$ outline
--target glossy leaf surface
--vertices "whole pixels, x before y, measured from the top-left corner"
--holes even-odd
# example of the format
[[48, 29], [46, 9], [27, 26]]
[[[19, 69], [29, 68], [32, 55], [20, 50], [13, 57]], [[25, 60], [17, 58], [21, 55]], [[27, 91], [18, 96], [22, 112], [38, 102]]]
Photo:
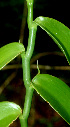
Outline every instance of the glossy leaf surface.
[[36, 18], [34, 22], [38, 25], [44, 30], [47, 32], [47, 33], [56, 43], [65, 55], [69, 63], [70, 63], [70, 29], [60, 22], [54, 19], [46, 17], [39, 17], [37, 18]]
[[10, 43], [0, 48], [0, 70], [7, 64], [21, 53], [26, 50], [24, 48], [24, 47], [21, 43], [15, 42], [11, 43]]
[[21, 110], [20, 106], [19, 106], [16, 104], [12, 102], [6, 102], [8, 101], [4, 102], [0, 102], [0, 127], [7, 127], [15, 120], [19, 117], [20, 114], [21, 116]]
[[32, 81], [34, 83], [32, 84], [35, 90], [40, 94], [42, 98], [49, 102], [49, 104], [63, 117], [70, 125], [70, 89], [64, 82], [57, 78], [53, 76], [46, 74], [39, 74], [35, 76]]

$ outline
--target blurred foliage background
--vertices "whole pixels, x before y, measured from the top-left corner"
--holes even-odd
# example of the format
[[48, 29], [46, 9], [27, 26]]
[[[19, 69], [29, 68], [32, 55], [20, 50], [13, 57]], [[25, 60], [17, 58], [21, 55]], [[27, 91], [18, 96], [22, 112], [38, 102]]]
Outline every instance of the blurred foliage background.
[[[42, 74], [43, 73], [47, 73], [56, 76], [64, 81], [70, 86], [70, 68], [66, 60], [66, 59], [58, 47], [53, 41], [46, 33], [45, 31], [38, 27], [37, 35], [36, 39], [36, 43], [34, 52], [33, 56], [31, 60], [31, 75], [32, 79], [37, 73], [36, 64], [37, 58], [39, 61], [39, 66]], [[26, 1], [24, 0], [0, 0], [0, 47], [6, 44], [13, 42], [18, 42], [20, 38], [20, 42], [23, 43], [27, 48], [28, 36], [27, 16], [27, 10]], [[0, 101], [12, 101], [18, 104], [23, 108], [24, 102], [25, 92], [25, 88], [23, 83], [22, 74], [21, 59], [22, 58], [18, 57], [15, 59], [9, 64], [0, 71]], [[45, 101], [34, 91], [31, 110], [29, 119], [28, 120], [29, 127], [67, 127], [69, 126]], [[34, 19], [39, 16], [44, 16], [54, 18], [58, 20], [63, 23], [70, 28], [69, 8], [69, 0], [61, 2], [60, 0], [34, 0]], [[20, 123], [18, 118], [14, 123], [9, 126], [11, 127], [20, 127]]]

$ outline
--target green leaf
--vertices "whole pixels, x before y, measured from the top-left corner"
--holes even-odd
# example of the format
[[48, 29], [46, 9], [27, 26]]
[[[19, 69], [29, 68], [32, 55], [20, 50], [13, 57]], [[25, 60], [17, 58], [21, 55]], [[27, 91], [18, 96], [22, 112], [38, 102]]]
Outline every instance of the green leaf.
[[25, 51], [24, 47], [21, 43], [15, 42], [11, 43], [10, 43], [0, 48], [0, 70], [7, 64], [16, 57], [20, 54]]
[[46, 74], [39, 74], [35, 76], [32, 81], [32, 85], [36, 91], [40, 94], [43, 99], [49, 102], [49, 103], [62, 117], [66, 121], [70, 124], [70, 89], [64, 82], [57, 78], [53, 76]]
[[16, 104], [12, 102], [6, 102], [8, 101], [4, 102], [0, 102], [0, 127], [7, 127], [15, 120], [21, 115], [21, 110], [20, 106], [19, 106]]
[[49, 36], [55, 41], [53, 42], [57, 42], [56, 43], [62, 51], [66, 57], [69, 63], [70, 63], [70, 29], [60, 22], [54, 19], [46, 17], [38, 17], [33, 21], [38, 25], [42, 28], [42, 29], [46, 31]]

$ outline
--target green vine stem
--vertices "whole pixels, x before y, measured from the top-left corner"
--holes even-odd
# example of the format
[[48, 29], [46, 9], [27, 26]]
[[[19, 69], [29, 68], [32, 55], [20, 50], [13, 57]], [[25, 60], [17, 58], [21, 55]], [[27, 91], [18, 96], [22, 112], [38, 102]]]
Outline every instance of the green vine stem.
[[24, 107], [22, 116], [20, 116], [19, 120], [20, 118], [20, 121], [21, 127], [28, 127], [28, 122], [27, 122], [30, 111], [32, 99], [32, 97], [34, 89], [31, 87], [28, 88], [30, 89], [26, 89], [26, 93]]
[[24, 56], [24, 54], [21, 55], [22, 59], [22, 63], [23, 73], [23, 79], [26, 90], [26, 94], [25, 99], [23, 112], [22, 116], [20, 118], [21, 127], [27, 127], [28, 126], [27, 123], [28, 117], [30, 112], [32, 97], [34, 89], [30, 86], [31, 82], [30, 71], [30, 60], [32, 56], [34, 50], [35, 42], [37, 27], [37, 26], [33, 21], [33, 0], [27, 0], [28, 12], [28, 23], [29, 33], [28, 44], [27, 49]]
[[[27, 49], [25, 56], [23, 54], [22, 56], [22, 60], [23, 74], [23, 80], [26, 88], [28, 88], [30, 84], [31, 80], [30, 75], [30, 60], [34, 50], [35, 43], [36, 33], [37, 27], [33, 22], [32, 25], [30, 29], [29, 30], [28, 46]], [[34, 26], [33, 27], [33, 25], [34, 25]]]
[[33, 20], [33, 0], [25, 0], [27, 1], [28, 13], [28, 19], [27, 20], [28, 24], [28, 28], [30, 28]]

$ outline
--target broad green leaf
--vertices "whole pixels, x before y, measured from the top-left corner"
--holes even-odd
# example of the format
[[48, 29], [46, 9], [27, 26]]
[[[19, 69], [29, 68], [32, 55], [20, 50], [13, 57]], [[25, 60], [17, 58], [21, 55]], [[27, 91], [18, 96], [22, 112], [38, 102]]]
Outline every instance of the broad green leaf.
[[0, 127], [7, 127], [15, 120], [22, 114], [21, 111], [22, 113], [20, 106], [19, 106], [16, 104], [12, 102], [6, 102], [8, 101], [4, 102], [0, 102]]
[[20, 54], [25, 51], [24, 47], [21, 43], [15, 42], [11, 43], [10, 43], [0, 48], [0, 70], [7, 64], [16, 57]]
[[70, 89], [64, 82], [57, 78], [53, 76], [46, 74], [39, 74], [35, 76], [32, 81], [32, 85], [36, 91], [40, 94], [43, 99], [49, 102], [49, 103], [65, 120], [66, 121], [70, 124]]
[[53, 39], [62, 51], [66, 57], [69, 63], [70, 63], [70, 29], [60, 22], [54, 19], [46, 17], [38, 17], [33, 21], [38, 25], [42, 28], [42, 29], [46, 31], [49, 36]]

